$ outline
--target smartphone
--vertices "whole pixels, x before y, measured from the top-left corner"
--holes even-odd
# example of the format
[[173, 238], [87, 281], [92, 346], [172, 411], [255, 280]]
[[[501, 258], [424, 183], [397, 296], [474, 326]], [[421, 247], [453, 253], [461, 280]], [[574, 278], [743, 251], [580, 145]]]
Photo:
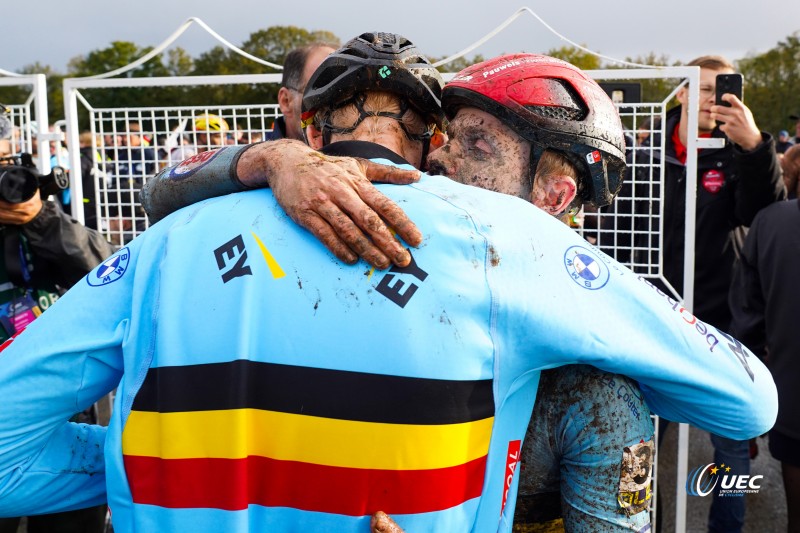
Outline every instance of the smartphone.
[[743, 102], [743, 78], [742, 74], [718, 74], [716, 77], [716, 105], [730, 106], [731, 105], [722, 100], [722, 95], [729, 93], [736, 95]]

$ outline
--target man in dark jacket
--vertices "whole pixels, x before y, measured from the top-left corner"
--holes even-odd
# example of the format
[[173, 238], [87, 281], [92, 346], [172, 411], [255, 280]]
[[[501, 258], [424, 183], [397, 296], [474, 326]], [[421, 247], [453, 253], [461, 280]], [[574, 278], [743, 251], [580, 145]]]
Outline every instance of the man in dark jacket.
[[795, 122], [795, 135], [792, 139], [795, 144], [800, 144], [800, 112], [795, 114], [789, 115], [789, 119]]
[[779, 154], [783, 154], [794, 145], [790, 138], [788, 130], [781, 130], [778, 135], [778, 140], [776, 143], [776, 152]]
[[[705, 321], [721, 328], [728, 328], [731, 317], [727, 302], [727, 296], [735, 254], [741, 246], [741, 228], [750, 224], [759, 210], [776, 201], [786, 197], [772, 137], [758, 130], [751, 111], [733, 94], [726, 97], [732, 107], [714, 106], [715, 75], [733, 72], [732, 65], [719, 56], [705, 56], [688, 63], [701, 67], [700, 88], [699, 136], [725, 139], [725, 147], [718, 149], [703, 149], [698, 153], [695, 249], [695, 286], [694, 313]], [[666, 171], [664, 198], [664, 237], [665, 277], [676, 290], [683, 291], [683, 271], [686, 179], [686, 146], [688, 134], [688, 89], [684, 88], [676, 95], [681, 105], [667, 112], [665, 165]]]
[[[113, 247], [100, 234], [85, 227], [62, 211], [58, 204], [52, 201], [43, 201], [37, 191], [30, 199], [19, 203], [10, 203], [0, 199], [0, 241], [4, 253], [0, 257], [0, 341], [4, 341], [27, 326], [94, 267], [114, 252]], [[102, 505], [82, 510], [30, 517], [28, 521], [28, 531], [32, 533], [51, 532], [102, 532], [105, 524], [106, 507]], [[16, 533], [20, 518], [1, 518], [0, 533]]]
[[800, 377], [800, 338], [796, 331], [796, 319], [800, 312], [800, 289], [797, 283], [797, 265], [800, 260], [800, 201], [796, 200], [800, 187], [800, 146], [795, 146], [788, 151], [782, 162], [786, 185], [793, 200], [777, 203], [763, 210], [754, 220], [735, 271], [730, 296], [733, 319], [731, 332], [752, 347], [755, 353], [764, 359], [772, 373], [778, 389], [779, 407], [777, 422], [769, 434], [769, 449], [774, 458], [781, 461], [788, 514], [788, 532], [800, 531], [800, 460], [797, 453], [800, 448], [800, 392], [796, 386]]
[[283, 74], [278, 95], [278, 102], [282, 115], [275, 120], [272, 131], [267, 134], [264, 140], [274, 140], [284, 138], [303, 140], [303, 133], [301, 125], [301, 111], [302, 97], [307, 81], [321, 63], [335, 48], [331, 45], [324, 43], [316, 43], [297, 48], [288, 53], [284, 65]]
[[[704, 56], [691, 61], [688, 66], [700, 66], [698, 136], [724, 139], [725, 145], [721, 148], [700, 150], [697, 161], [697, 194], [695, 227], [694, 316], [725, 331], [730, 327], [731, 313], [727, 300], [735, 258], [741, 248], [746, 229], [761, 209], [786, 197], [774, 140], [769, 134], [759, 131], [751, 111], [735, 95], [727, 94], [722, 98], [731, 106], [715, 106], [716, 75], [734, 72], [733, 65], [721, 56]], [[664, 133], [666, 137], [665, 154], [655, 151], [654, 158], [664, 160], [665, 175], [663, 196], [663, 274], [671, 288], [679, 294], [683, 292], [686, 212], [686, 164], [688, 132], [688, 87], [683, 87], [676, 95], [680, 105], [667, 112]], [[716, 491], [709, 518], [709, 531], [740, 532], [744, 521], [744, 498], [718, 498]], [[732, 441], [711, 435], [715, 450], [715, 463], [731, 466], [735, 474], [749, 474], [749, 442]]]

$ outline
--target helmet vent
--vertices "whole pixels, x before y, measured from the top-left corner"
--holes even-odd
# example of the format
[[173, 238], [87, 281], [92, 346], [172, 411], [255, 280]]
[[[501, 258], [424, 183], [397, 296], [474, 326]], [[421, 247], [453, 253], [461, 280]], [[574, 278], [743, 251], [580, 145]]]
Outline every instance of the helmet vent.
[[578, 121], [582, 119], [584, 114], [582, 110], [551, 106], [526, 106], [526, 108], [535, 114], [544, 118], [566, 121]]
[[354, 48], [347, 49], [342, 49], [337, 51], [338, 55], [352, 56], [364, 59], [368, 58], [368, 55], [362, 50]]
[[348, 70], [347, 66], [341, 66], [337, 65], [321, 71], [319, 76], [313, 80], [313, 89], [318, 89], [326, 86], [332, 83], [340, 76]]

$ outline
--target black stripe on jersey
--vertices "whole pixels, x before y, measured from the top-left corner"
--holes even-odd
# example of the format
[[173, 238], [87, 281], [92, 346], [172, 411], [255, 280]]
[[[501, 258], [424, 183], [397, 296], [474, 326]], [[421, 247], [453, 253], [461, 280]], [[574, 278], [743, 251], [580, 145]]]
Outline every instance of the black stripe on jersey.
[[133, 403], [133, 409], [138, 411], [173, 412], [250, 408], [336, 419], [403, 424], [428, 424], [432, 425], [462, 423], [485, 419], [495, 415], [491, 380], [460, 381], [404, 377], [237, 360], [228, 363], [151, 368]]

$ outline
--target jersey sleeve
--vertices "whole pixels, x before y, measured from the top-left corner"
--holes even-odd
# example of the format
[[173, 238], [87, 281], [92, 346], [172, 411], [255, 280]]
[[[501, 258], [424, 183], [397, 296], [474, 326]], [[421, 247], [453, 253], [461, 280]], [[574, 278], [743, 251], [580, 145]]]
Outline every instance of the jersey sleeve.
[[146, 182], [141, 192], [141, 201], [151, 224], [182, 208], [199, 201], [248, 189], [236, 177], [236, 165], [241, 154], [252, 145], [229, 146], [214, 150], [197, 153], [177, 164], [162, 170]]
[[78, 282], [74, 287], [24, 330], [7, 341], [0, 352], [0, 395], [3, 399], [0, 411], [0, 516], [21, 516], [70, 510], [96, 505], [106, 501], [104, 455], [105, 427], [69, 422], [70, 418], [87, 408], [118, 385], [123, 371], [122, 347], [131, 337], [132, 290], [136, 271], [132, 253], [141, 241], [135, 241], [112, 255]]
[[531, 254], [522, 250], [517, 261], [507, 255], [497, 260], [502, 266], [520, 270], [508, 287], [494, 287], [499, 303], [497, 323], [505, 338], [515, 339], [504, 352], [508, 358], [521, 354], [524, 360], [517, 363], [541, 369], [575, 363], [589, 364], [606, 371], [628, 376], [638, 381], [650, 408], [657, 414], [673, 421], [684, 422], [725, 437], [742, 440], [762, 434], [771, 428], [777, 414], [777, 393], [771, 374], [746, 346], [727, 333], [705, 323], [645, 278], [624, 267], [568, 230], [549, 224], [538, 229], [525, 247], [535, 251]]

